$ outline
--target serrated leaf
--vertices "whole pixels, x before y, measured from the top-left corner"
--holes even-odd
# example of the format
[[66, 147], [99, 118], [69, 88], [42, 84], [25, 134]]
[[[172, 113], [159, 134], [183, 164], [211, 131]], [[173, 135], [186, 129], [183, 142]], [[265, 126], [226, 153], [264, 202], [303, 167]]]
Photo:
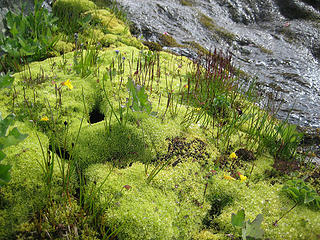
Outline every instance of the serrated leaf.
[[238, 227], [243, 227], [245, 222], [245, 213], [244, 209], [242, 209], [238, 211], [237, 214], [232, 213], [231, 218], [231, 222], [233, 226]]
[[11, 166], [10, 165], [6, 165], [0, 164], [0, 187], [8, 183], [9, 182], [11, 177], [10, 176], [10, 172], [9, 172], [11, 168]]
[[263, 216], [262, 214], [258, 214], [257, 216], [252, 222], [248, 221], [246, 223], [246, 235], [247, 237], [251, 237], [257, 239], [262, 239], [264, 234], [263, 228], [262, 230], [261, 228], [261, 224], [263, 220]]

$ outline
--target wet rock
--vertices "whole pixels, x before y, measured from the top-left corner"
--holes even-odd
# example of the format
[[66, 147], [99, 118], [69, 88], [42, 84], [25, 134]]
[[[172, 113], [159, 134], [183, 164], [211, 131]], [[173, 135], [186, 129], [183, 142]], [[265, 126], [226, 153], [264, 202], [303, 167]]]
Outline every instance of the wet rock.
[[287, 18], [292, 19], [319, 19], [320, 17], [320, 13], [316, 10], [319, 10], [319, 2], [309, 0], [309, 1], [288, 0], [277, 0], [277, 3], [279, 7], [281, 14]]
[[267, 97], [265, 93], [280, 91], [278, 95], [282, 97], [279, 102], [284, 102], [277, 116], [285, 118], [294, 106], [289, 119], [291, 123], [316, 127], [320, 127], [320, 112], [317, 108], [320, 104], [320, 83], [319, 79], [320, 73], [319, 65], [320, 47], [319, 19], [320, 13], [319, 2], [310, 0], [263, 0], [259, 1], [245, 0], [214, 0], [208, 1], [204, 0], [192, 1], [192, 6], [184, 4], [180, 1], [165, 0], [161, 1], [151, 0], [147, 4], [143, 4], [139, 1], [129, 0], [118, 0], [119, 4], [127, 9], [128, 17], [133, 23], [136, 36], [142, 35], [148, 41], [161, 43], [161, 37], [165, 31], [176, 40], [177, 46], [166, 46], [167, 50], [190, 57], [195, 57], [194, 49], [189, 50], [185, 43], [192, 42], [202, 46], [207, 50], [216, 48], [231, 52], [235, 63], [244, 71], [256, 77], [263, 95]]

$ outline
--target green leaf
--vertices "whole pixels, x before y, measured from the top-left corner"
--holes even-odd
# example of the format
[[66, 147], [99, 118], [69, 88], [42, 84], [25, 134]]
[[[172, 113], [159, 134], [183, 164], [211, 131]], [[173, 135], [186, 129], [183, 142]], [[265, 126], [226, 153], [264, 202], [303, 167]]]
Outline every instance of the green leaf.
[[145, 90], [144, 86], [135, 85], [132, 79], [130, 77], [128, 80], [127, 86], [132, 96], [132, 107], [131, 105], [132, 110], [137, 111], [144, 111], [150, 114], [151, 110], [152, 109], [151, 104], [148, 99], [148, 95], [145, 92]]
[[10, 181], [10, 174], [9, 169], [10, 171], [11, 167], [10, 165], [6, 165], [0, 164], [0, 187], [6, 184]]
[[305, 204], [309, 203], [315, 200], [316, 198], [316, 193], [311, 191], [310, 192], [306, 192], [305, 194], [304, 203]]
[[258, 214], [256, 218], [250, 224], [250, 221], [247, 221], [245, 226], [246, 230], [246, 235], [247, 237], [251, 237], [257, 239], [262, 239], [264, 234], [264, 233], [263, 229], [260, 228], [263, 220], [263, 216], [262, 214]]
[[245, 222], [245, 213], [244, 209], [242, 209], [238, 211], [237, 214], [232, 213], [231, 218], [231, 222], [233, 226], [238, 227], [243, 227]]
[[10, 88], [14, 80], [14, 77], [11, 76], [10, 73], [3, 76], [0, 76], [0, 89], [5, 88]]
[[4, 119], [2, 119], [1, 115], [1, 111], [0, 113], [0, 137], [2, 137], [6, 135], [7, 131], [9, 126], [13, 124], [15, 116], [14, 114], [10, 114]]
[[17, 128], [16, 127], [10, 131], [8, 135], [9, 136], [1, 137], [0, 138], [0, 149], [2, 149], [8, 147], [12, 145], [15, 145], [19, 143], [25, 139], [28, 135], [29, 134], [21, 134]]

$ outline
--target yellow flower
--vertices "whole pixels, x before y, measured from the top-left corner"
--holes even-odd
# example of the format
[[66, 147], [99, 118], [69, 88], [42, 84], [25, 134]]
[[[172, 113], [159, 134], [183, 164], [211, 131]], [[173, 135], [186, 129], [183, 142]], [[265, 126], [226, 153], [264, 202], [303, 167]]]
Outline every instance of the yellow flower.
[[224, 174], [224, 179], [230, 180], [234, 180], [236, 179], [228, 175]]
[[233, 159], [237, 159], [238, 157], [235, 152], [232, 152], [229, 156], [229, 158]]
[[64, 86], [67, 86], [70, 90], [74, 88], [73, 87], [70, 80], [68, 79], [67, 81], [60, 83]]
[[239, 174], [240, 180], [241, 183], [245, 181], [247, 178], [247, 177], [241, 174]]
[[49, 119], [49, 118], [45, 116], [41, 118], [40, 121], [48, 121]]

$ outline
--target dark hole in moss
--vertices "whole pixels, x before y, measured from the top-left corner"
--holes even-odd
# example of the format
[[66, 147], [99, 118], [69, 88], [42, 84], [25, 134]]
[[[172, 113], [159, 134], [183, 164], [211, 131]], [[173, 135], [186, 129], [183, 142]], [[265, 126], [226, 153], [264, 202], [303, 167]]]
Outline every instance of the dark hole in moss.
[[50, 143], [49, 147], [49, 151], [54, 152], [61, 158], [64, 159], [69, 160], [71, 156], [70, 155], [70, 154], [65, 148], [61, 147], [55, 146], [53, 150], [53, 147]]
[[89, 120], [91, 124], [99, 122], [104, 120], [105, 116], [103, 113], [101, 113], [99, 109], [95, 108], [89, 113]]
[[206, 216], [203, 221], [203, 223], [206, 227], [210, 227], [214, 218], [220, 215], [224, 207], [233, 202], [233, 198], [230, 196], [224, 194], [218, 195], [220, 194], [214, 194], [212, 195], [207, 197], [211, 204], [211, 208], [208, 212]]

